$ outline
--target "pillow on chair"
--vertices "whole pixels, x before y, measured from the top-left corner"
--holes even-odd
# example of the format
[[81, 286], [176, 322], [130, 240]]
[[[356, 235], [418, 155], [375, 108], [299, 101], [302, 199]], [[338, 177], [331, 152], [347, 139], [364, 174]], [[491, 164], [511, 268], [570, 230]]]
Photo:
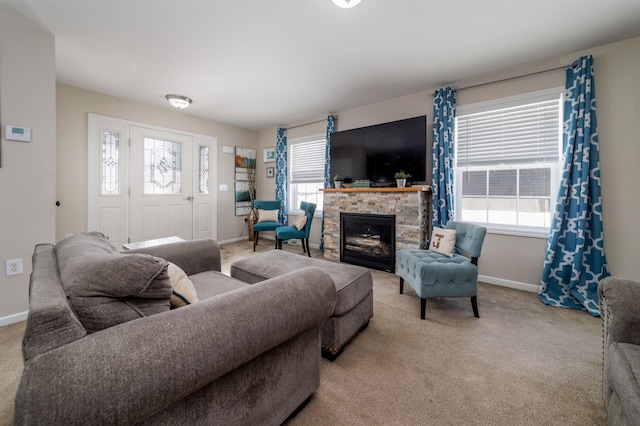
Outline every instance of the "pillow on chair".
[[306, 224], [307, 220], [306, 214], [302, 216], [299, 216], [293, 223], [292, 225], [297, 229], [299, 230], [299, 231], [303, 229]]
[[456, 231], [452, 229], [445, 229], [434, 226], [430, 242], [429, 250], [445, 255], [449, 257], [453, 257], [453, 252], [455, 247], [456, 241]]
[[278, 216], [279, 210], [266, 210], [258, 209], [258, 223], [263, 222], [278, 222]]

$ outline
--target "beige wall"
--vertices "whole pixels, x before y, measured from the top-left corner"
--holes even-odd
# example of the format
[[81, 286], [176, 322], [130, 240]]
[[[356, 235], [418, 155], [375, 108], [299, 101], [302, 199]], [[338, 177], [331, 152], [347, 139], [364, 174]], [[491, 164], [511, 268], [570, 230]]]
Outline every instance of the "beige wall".
[[[640, 228], [636, 224], [635, 216], [640, 209], [640, 194], [636, 186], [640, 179], [640, 119], [640, 37], [554, 58], [486, 76], [452, 83], [452, 87], [460, 88], [541, 71], [569, 64], [581, 55], [592, 54], [594, 58], [601, 164], [605, 239], [605, 250], [611, 273], [640, 281], [640, 250], [636, 242], [640, 240]], [[486, 281], [535, 291], [540, 282], [546, 247], [546, 239], [489, 234], [486, 239], [480, 264], [480, 273]], [[352, 109], [337, 112], [336, 131], [344, 130], [426, 114], [431, 125], [433, 107], [431, 95], [437, 87], [410, 95]], [[458, 106], [460, 106], [564, 85], [564, 72], [560, 70], [456, 92]], [[260, 132], [260, 148], [275, 145], [275, 128]], [[274, 182], [265, 182], [258, 188], [261, 194], [273, 194]], [[316, 129], [296, 128], [296, 137], [302, 133], [313, 134]], [[432, 128], [429, 124], [427, 142], [429, 159]], [[312, 244], [319, 244], [319, 232], [311, 240]]]
[[[56, 148], [55, 95], [55, 76], [54, 37], [14, 11], [12, 6], [0, 1], [0, 113], [3, 138], [0, 143], [2, 166], [0, 170], [0, 245], [1, 272], [0, 277], [0, 326], [27, 317], [23, 314], [28, 308], [28, 283], [31, 270], [31, 258], [35, 244], [55, 241], [55, 152]], [[31, 129], [32, 139], [29, 143], [4, 140], [4, 125], [27, 127]], [[5, 276], [5, 260], [22, 258], [24, 274], [9, 277]]]
[[87, 132], [88, 114], [93, 113], [121, 119], [199, 134], [216, 137], [218, 142], [218, 157], [216, 173], [218, 186], [215, 190], [219, 190], [220, 185], [228, 185], [228, 192], [218, 192], [217, 215], [217, 240], [228, 241], [247, 236], [247, 227], [241, 216], [235, 217], [234, 196], [234, 154], [223, 153], [223, 146], [257, 148], [259, 133], [190, 116], [169, 107], [165, 108], [152, 107], [65, 85], [58, 83], [56, 105], [58, 117], [57, 137], [58, 141], [57, 158], [58, 171], [57, 176], [57, 198], [62, 204], [57, 210], [56, 237], [59, 240], [67, 234], [87, 230], [87, 154]]

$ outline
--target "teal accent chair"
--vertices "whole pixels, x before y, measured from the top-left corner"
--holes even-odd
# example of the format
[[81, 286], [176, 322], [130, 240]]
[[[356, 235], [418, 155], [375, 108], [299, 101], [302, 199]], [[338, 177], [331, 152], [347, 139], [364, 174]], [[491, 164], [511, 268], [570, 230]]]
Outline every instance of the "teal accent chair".
[[[275, 221], [267, 221], [265, 222], [258, 222], [253, 225], [254, 236], [254, 240], [253, 251], [256, 252], [256, 247], [258, 243], [259, 237], [260, 232], [267, 231], [275, 231], [278, 227], [282, 226], [282, 223]], [[279, 210], [282, 206], [282, 202], [274, 200], [265, 201], [255, 200], [253, 202], [253, 208], [261, 210]]]
[[278, 249], [282, 249], [282, 244], [283, 240], [292, 239], [300, 239], [303, 247], [303, 252], [307, 253], [310, 258], [311, 256], [309, 246], [309, 238], [311, 225], [316, 208], [316, 204], [305, 202], [301, 202], [300, 208], [304, 213], [307, 218], [304, 228], [300, 230], [293, 226], [283, 226], [279, 227], [275, 230], [276, 236], [276, 246]]
[[449, 221], [445, 228], [456, 230], [456, 241], [454, 254], [452, 258], [429, 250], [415, 249], [398, 250], [396, 254], [397, 266], [397, 274], [400, 278], [400, 294], [402, 294], [405, 280], [409, 283], [421, 299], [421, 319], [425, 319], [427, 298], [442, 297], [470, 297], [473, 310], [475, 317], [479, 318], [477, 303], [478, 273], [477, 262], [480, 255], [487, 229], [481, 226], [463, 222]]

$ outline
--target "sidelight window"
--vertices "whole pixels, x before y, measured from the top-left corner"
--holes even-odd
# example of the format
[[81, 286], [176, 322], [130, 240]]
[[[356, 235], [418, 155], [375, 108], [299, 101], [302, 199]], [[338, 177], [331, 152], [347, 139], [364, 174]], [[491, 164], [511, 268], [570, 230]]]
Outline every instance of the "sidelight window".
[[120, 167], [120, 133], [108, 130], [101, 130], [100, 133], [102, 153], [101, 164], [101, 195], [120, 195], [120, 181], [119, 177]]

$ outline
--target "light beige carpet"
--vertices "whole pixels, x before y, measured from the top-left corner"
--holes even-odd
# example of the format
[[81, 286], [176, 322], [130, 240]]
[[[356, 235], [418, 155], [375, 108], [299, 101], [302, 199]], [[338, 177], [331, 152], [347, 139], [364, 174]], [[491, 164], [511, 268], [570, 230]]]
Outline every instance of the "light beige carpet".
[[[539, 302], [536, 294], [484, 284], [480, 285], [478, 299], [480, 318], [474, 318], [469, 299], [438, 299], [427, 301], [427, 320], [420, 320], [419, 300], [411, 288], [405, 284], [405, 295], [398, 294], [398, 278], [391, 274], [374, 271], [374, 315], [368, 328], [351, 342], [334, 363], [323, 359], [321, 365], [321, 384], [308, 405], [287, 425], [604, 425], [606, 421], [601, 389], [602, 355], [601, 320], [581, 311], [548, 307]], [[24, 328], [23, 323], [0, 328], [0, 424], [10, 424], [13, 413], [13, 399], [21, 370], [20, 341]], [[223, 272], [228, 273], [230, 264], [237, 259], [252, 255], [252, 243], [240, 242], [222, 246]], [[262, 239], [257, 251], [273, 250], [273, 241]], [[289, 252], [302, 253], [301, 247], [284, 246]], [[312, 250], [314, 257], [322, 257], [320, 252]]]

